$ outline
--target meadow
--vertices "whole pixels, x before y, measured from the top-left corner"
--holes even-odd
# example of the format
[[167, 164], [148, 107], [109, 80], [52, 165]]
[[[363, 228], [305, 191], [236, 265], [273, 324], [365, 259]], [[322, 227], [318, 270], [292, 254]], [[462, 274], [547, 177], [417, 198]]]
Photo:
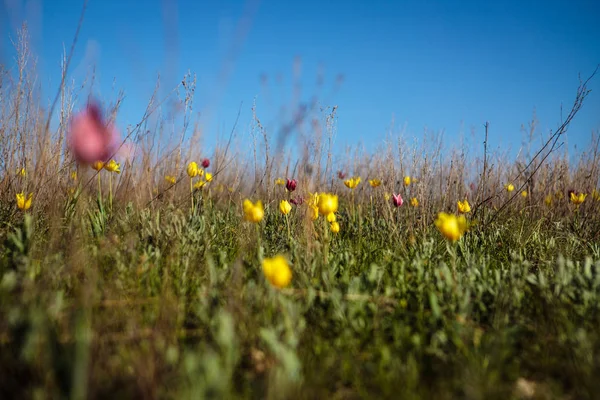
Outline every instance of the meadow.
[[[315, 111], [289, 151], [280, 150], [277, 138], [259, 123], [260, 109], [251, 122], [241, 121], [212, 154], [205, 154], [192, 122], [195, 77], [189, 74], [171, 95], [184, 105], [178, 133], [160, 123], [167, 98], [153, 97], [140, 123], [125, 130], [124, 143], [135, 143], [135, 152], [119, 153], [105, 164], [81, 165], [74, 163], [66, 143], [70, 119], [89, 95], [65, 79], [57, 98], [58, 125], [52, 127], [36, 93], [36, 71], [26, 45], [22, 45], [15, 66], [0, 71], [0, 398], [229, 399], [357, 399], [368, 398], [439, 399], [595, 399], [600, 391], [600, 169], [599, 136], [591, 134], [591, 145], [574, 163], [563, 145], [568, 127], [589, 94], [584, 80], [574, 93], [574, 104], [563, 125], [514, 159], [481, 145], [479, 154], [467, 154], [464, 149], [442, 150], [441, 139], [433, 135], [415, 146], [395, 134], [373, 155], [355, 148], [343, 157], [334, 157], [336, 109], [331, 107]], [[108, 120], [117, 115], [121, 98], [102, 104]], [[540, 136], [533, 122], [530, 137]]]

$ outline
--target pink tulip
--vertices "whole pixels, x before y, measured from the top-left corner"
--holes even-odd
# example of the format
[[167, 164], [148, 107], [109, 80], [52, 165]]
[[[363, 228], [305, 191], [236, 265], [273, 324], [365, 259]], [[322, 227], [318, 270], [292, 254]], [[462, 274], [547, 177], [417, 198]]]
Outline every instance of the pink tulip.
[[295, 179], [289, 180], [291, 179], [287, 179], [286, 185], [286, 189], [290, 192], [292, 192], [296, 189], [297, 185], [297, 181]]
[[103, 120], [102, 112], [96, 103], [90, 101], [85, 110], [81, 111], [72, 117], [68, 134], [68, 145], [74, 157], [79, 163], [90, 164], [97, 161], [107, 162], [109, 158], [115, 154], [121, 142], [120, 134], [114, 125]]
[[206, 159], [203, 159], [201, 164], [203, 168], [207, 169], [210, 165], [210, 160], [208, 158], [204, 158]]
[[393, 204], [397, 207], [398, 207], [402, 206], [403, 202], [403, 198], [402, 200], [401, 194], [393, 194], [392, 198]]

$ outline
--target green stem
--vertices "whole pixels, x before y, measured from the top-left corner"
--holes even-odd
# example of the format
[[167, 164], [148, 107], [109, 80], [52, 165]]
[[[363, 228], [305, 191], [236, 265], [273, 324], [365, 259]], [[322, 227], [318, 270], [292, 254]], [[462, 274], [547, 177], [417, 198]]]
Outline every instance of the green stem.
[[190, 188], [191, 206], [191, 212], [193, 215], [194, 211], [194, 206], [193, 189], [193, 178], [190, 177]]

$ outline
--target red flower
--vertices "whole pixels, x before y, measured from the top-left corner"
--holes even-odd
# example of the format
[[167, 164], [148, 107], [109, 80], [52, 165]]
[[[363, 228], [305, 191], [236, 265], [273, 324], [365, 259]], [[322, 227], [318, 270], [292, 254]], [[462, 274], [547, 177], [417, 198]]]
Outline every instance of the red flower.
[[204, 158], [206, 159], [203, 159], [201, 163], [202, 167], [206, 169], [207, 168], [210, 166], [210, 160], [208, 158]]
[[289, 180], [291, 179], [287, 179], [286, 188], [289, 192], [293, 192], [296, 188], [297, 186], [297, 182], [295, 179]]

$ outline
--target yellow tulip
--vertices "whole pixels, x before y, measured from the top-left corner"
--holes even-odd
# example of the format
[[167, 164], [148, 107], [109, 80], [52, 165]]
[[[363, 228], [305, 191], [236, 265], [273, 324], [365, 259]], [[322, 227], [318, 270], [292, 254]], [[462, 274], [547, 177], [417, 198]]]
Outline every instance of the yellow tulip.
[[319, 215], [319, 208], [315, 205], [309, 205], [311, 212], [310, 216], [313, 221], [317, 219], [318, 219]]
[[441, 211], [436, 219], [435, 224], [438, 229], [442, 234], [445, 237], [451, 241], [455, 241], [461, 238], [467, 230], [467, 223], [466, 218], [462, 215], [457, 217], [457, 216], [453, 214], [448, 214]]
[[243, 203], [244, 219], [251, 222], [256, 223], [260, 222], [264, 217], [264, 210], [262, 202], [259, 199], [254, 205], [249, 199], [245, 199]]
[[412, 197], [414, 198], [411, 198], [410, 203], [413, 207], [418, 207], [419, 203], [418, 199], [416, 197]]
[[110, 172], [115, 172], [119, 174], [120, 174], [120, 164], [116, 163], [116, 161], [114, 160], [110, 160], [110, 162], [109, 162], [104, 165], [104, 169], [105, 169]]
[[470, 204], [469, 204], [467, 199], [463, 200], [465, 201], [458, 201], [458, 211], [461, 213], [469, 213], [471, 210]]
[[23, 177], [26, 176], [26, 172], [25, 168], [21, 168], [16, 171], [16, 174]]
[[270, 283], [275, 287], [280, 289], [286, 287], [290, 284], [292, 277], [292, 271], [285, 257], [281, 255], [277, 255], [271, 258], [265, 258], [262, 263], [263, 274]]
[[391, 195], [389, 193], [385, 193], [384, 195], [384, 199], [386, 202], [390, 200], [391, 199]]
[[279, 208], [282, 214], [287, 215], [292, 210], [292, 206], [291, 205], [288, 201], [282, 199], [279, 205]]
[[201, 189], [205, 186], [207, 182], [203, 180], [200, 180], [194, 184], [194, 188], [197, 189]]
[[338, 196], [332, 194], [324, 193], [319, 195], [318, 201], [318, 205], [319, 211], [322, 215], [326, 215], [337, 212], [338, 206]]
[[199, 175], [199, 172], [200, 170], [197, 163], [195, 162], [190, 162], [187, 167], [187, 173], [190, 178], [193, 178]]
[[409, 186], [411, 183], [411, 177], [409, 176], [405, 176], [403, 180], [403, 182], [405, 186]]
[[527, 191], [523, 190], [521, 193], [521, 196], [524, 198], [526, 198], [528, 195]]
[[92, 164], [92, 168], [97, 171], [100, 171], [104, 166], [104, 162], [100, 161], [97, 161]]
[[208, 172], [204, 175], [206, 182], [211, 182], [213, 178], [213, 174]]
[[331, 212], [332, 213], [327, 214], [327, 221], [331, 223], [335, 222], [336, 220], [336, 218], [335, 213]]
[[336, 221], [334, 221], [330, 223], [330, 230], [334, 233], [339, 233], [340, 229], [339, 223]]
[[165, 180], [169, 183], [173, 185], [174, 184], [176, 183], [176, 178], [175, 176], [171, 176], [167, 175], [166, 177], [165, 175]]
[[513, 184], [511, 183], [509, 183], [505, 185], [505, 190], [506, 188], [507, 192], [511, 192], [514, 191], [515, 188]]
[[544, 203], [545, 201], [546, 206], [550, 207], [552, 204], [552, 202], [553, 198], [551, 194], [548, 194], [545, 198]]
[[279, 178], [275, 180], [275, 184], [278, 185], [285, 185], [286, 183], [285, 179]]
[[29, 209], [30, 208], [32, 203], [33, 193], [29, 193], [26, 199], [24, 193], [17, 193], [16, 195], [17, 207], [22, 210], [24, 211]]
[[361, 178], [359, 177], [354, 177], [344, 181], [345, 186], [346, 186], [351, 189], [355, 189], [361, 181]]
[[375, 188], [376, 187], [380, 186], [382, 182], [378, 179], [370, 179], [369, 182], [370, 186]]
[[574, 204], [578, 206], [584, 202], [587, 196], [588, 195], [583, 193], [575, 194], [575, 192], [571, 192], [570, 197], [570, 201]]
[[73, 181], [76, 181], [77, 179], [77, 173], [78, 172], [75, 171], [71, 172], [70, 176]]

